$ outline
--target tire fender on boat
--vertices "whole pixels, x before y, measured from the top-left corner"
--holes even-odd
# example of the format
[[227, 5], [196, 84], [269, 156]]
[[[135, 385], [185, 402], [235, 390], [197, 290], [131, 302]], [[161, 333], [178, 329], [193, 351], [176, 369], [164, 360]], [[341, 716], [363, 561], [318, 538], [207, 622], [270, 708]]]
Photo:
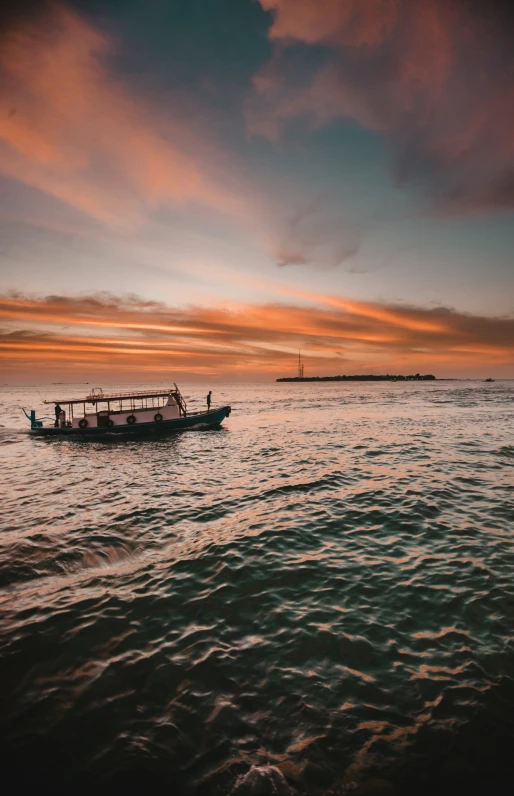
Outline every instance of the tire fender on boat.
[[163, 415], [159, 412], [155, 414], [154, 419], [155, 422], [161, 422], [163, 419]]
[[107, 422], [107, 426], [109, 427], [113, 427], [114, 426], [114, 422], [113, 420], [109, 418]]
[[127, 417], [127, 423], [129, 424], [133, 424], [137, 422], [136, 416], [132, 414]]
[[88, 426], [88, 422], [87, 419], [83, 418], [81, 419], [80, 419], [78, 424], [80, 428], [85, 428]]

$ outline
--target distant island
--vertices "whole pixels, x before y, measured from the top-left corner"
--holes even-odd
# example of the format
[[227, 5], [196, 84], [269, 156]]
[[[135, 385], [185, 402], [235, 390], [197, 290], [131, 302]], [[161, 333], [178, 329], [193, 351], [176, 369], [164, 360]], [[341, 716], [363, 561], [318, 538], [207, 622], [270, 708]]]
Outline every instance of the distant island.
[[358, 375], [317, 376], [307, 377], [302, 376], [292, 377], [284, 377], [276, 379], [277, 382], [312, 382], [327, 381], [331, 382], [336, 381], [404, 381], [429, 381], [436, 380], [435, 376], [431, 374], [421, 375], [418, 373], [414, 375], [376, 375], [372, 374]]

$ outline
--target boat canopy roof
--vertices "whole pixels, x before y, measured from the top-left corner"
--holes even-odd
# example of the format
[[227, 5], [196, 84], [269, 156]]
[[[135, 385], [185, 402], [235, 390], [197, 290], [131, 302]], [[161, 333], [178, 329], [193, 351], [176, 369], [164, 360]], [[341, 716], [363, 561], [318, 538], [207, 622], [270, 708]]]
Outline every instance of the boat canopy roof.
[[88, 396], [78, 399], [59, 399], [45, 400], [44, 404], [82, 404], [86, 403], [95, 404], [103, 402], [122, 400], [167, 397], [171, 395], [176, 395], [180, 396], [180, 392], [175, 384], [175, 387], [165, 390], [134, 392], [104, 393], [100, 390], [92, 390]]

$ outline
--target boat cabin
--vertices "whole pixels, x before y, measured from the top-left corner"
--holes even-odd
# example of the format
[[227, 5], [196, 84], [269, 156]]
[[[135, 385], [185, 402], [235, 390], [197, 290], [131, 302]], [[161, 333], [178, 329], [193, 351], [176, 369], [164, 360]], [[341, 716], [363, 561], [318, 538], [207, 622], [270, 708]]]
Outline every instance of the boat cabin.
[[72, 399], [43, 401], [47, 404], [53, 404], [61, 409], [58, 418], [56, 410], [56, 426], [75, 428], [107, 428], [115, 426], [130, 426], [143, 423], [158, 423], [187, 416], [186, 404], [176, 384], [173, 388], [163, 391], [127, 392], [104, 394], [101, 388], [93, 389], [89, 395], [81, 399]]

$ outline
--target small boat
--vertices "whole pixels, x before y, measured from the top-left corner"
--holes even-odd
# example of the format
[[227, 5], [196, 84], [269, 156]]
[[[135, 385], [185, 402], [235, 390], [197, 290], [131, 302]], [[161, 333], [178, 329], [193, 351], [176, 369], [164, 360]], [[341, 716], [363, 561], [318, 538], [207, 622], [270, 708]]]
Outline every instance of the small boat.
[[231, 407], [227, 406], [202, 412], [188, 412], [185, 400], [175, 383], [173, 388], [163, 391], [125, 392], [104, 394], [100, 388], [93, 389], [86, 397], [80, 399], [46, 400], [44, 404], [55, 404], [56, 424], [44, 426], [42, 419], [37, 419], [35, 410], [23, 411], [31, 423], [30, 434], [37, 436], [73, 435], [88, 436], [106, 434], [163, 432], [196, 428], [209, 428], [218, 427], [231, 412]]
[[490, 383], [494, 382], [494, 379], [490, 378], [488, 378], [484, 381]]

